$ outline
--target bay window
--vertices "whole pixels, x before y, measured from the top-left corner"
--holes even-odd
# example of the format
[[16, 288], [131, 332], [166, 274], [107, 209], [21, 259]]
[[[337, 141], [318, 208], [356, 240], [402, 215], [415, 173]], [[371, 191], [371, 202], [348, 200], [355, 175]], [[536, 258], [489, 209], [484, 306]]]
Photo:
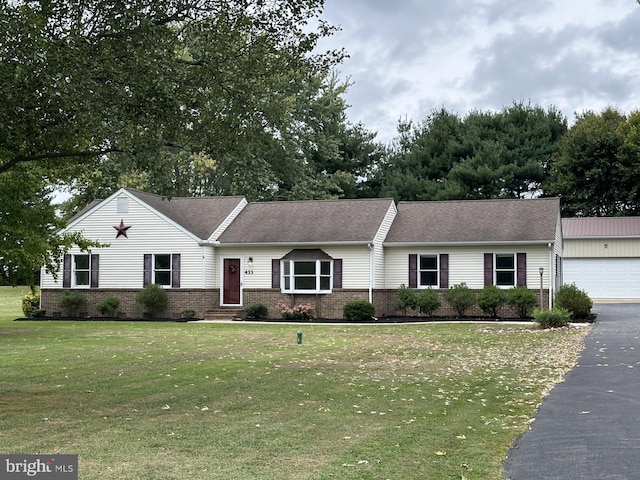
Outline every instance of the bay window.
[[283, 291], [287, 293], [330, 293], [332, 288], [332, 260], [282, 260], [283, 284]]

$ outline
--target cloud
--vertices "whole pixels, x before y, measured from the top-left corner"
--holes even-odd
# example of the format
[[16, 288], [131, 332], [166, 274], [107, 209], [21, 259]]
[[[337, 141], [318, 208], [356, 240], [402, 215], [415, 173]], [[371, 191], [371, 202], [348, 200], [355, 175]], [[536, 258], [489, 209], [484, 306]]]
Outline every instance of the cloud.
[[398, 118], [405, 117], [418, 121], [442, 106], [463, 115], [473, 109], [498, 110], [517, 101], [549, 107], [554, 104], [571, 120], [574, 113], [590, 109], [597, 111], [612, 104], [627, 112], [640, 106], [636, 85], [640, 84], [640, 6], [628, 0], [483, 0], [468, 1], [456, 0], [399, 0], [395, 3], [384, 0], [326, 0], [325, 19], [344, 28], [329, 41], [333, 48], [344, 47], [351, 56], [340, 68], [341, 74], [355, 82], [345, 97], [351, 106], [348, 117], [379, 133], [379, 139], [387, 141], [394, 137]]

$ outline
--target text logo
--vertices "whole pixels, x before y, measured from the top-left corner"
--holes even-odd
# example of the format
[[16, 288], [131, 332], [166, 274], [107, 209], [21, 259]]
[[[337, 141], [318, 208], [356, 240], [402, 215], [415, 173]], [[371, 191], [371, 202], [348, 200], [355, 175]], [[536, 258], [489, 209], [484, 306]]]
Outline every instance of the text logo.
[[78, 455], [0, 455], [0, 480], [38, 479], [45, 480], [78, 480]]

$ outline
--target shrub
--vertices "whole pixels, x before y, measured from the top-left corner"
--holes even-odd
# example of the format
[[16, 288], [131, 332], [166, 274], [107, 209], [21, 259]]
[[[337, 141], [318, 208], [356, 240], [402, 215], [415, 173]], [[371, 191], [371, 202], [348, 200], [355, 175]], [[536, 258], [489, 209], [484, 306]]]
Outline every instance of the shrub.
[[255, 303], [245, 308], [245, 312], [248, 318], [266, 318], [269, 312], [267, 307], [261, 303]]
[[478, 295], [478, 305], [483, 312], [493, 318], [496, 318], [499, 308], [507, 302], [507, 295], [506, 291], [494, 285], [486, 285]]
[[22, 310], [25, 317], [31, 318], [36, 316], [39, 311], [40, 306], [40, 295], [36, 292], [32, 291], [26, 295], [22, 298]]
[[191, 319], [195, 318], [196, 314], [196, 311], [193, 309], [184, 309], [181, 314], [183, 319]]
[[74, 291], [67, 291], [60, 297], [60, 305], [65, 314], [70, 317], [77, 316], [82, 308], [86, 301], [84, 295], [78, 292]]
[[533, 312], [534, 321], [539, 324], [541, 328], [547, 329], [548, 328], [555, 328], [564, 327], [568, 325], [571, 317], [570, 312], [563, 308], [554, 307], [552, 310], [543, 310], [535, 309]]
[[314, 312], [310, 304], [301, 304], [293, 307], [289, 307], [280, 299], [277, 306], [281, 313], [282, 318], [286, 320], [308, 320], [314, 318]]
[[365, 300], [359, 300], [355, 301], [351, 301], [344, 305], [343, 310], [344, 317], [349, 321], [358, 322], [371, 320], [375, 314], [375, 306], [371, 303]]
[[517, 316], [522, 319], [531, 317], [532, 310], [538, 303], [538, 298], [534, 292], [523, 286], [515, 287], [508, 290], [507, 297], [507, 303], [515, 308]]
[[108, 317], [115, 317], [118, 311], [120, 304], [120, 300], [115, 297], [109, 297], [99, 302], [96, 306], [97, 311], [102, 315]]
[[561, 286], [556, 293], [555, 300], [555, 305], [560, 308], [564, 308], [570, 312], [573, 319], [585, 319], [589, 317], [591, 313], [591, 309], [593, 305], [592, 301], [585, 291], [581, 290], [574, 284]]
[[429, 288], [420, 291], [416, 298], [416, 303], [418, 308], [420, 312], [428, 316], [430, 316], [441, 306], [441, 302], [436, 292]]
[[415, 292], [412, 289], [408, 288], [403, 284], [398, 289], [396, 293], [396, 309], [403, 310], [405, 315], [406, 315], [408, 307], [415, 311], [417, 305], [417, 300]]
[[445, 299], [454, 310], [459, 317], [465, 316], [465, 311], [476, 303], [476, 296], [472, 290], [463, 282], [463, 283], [455, 285], [444, 292]]
[[151, 318], [155, 318], [168, 307], [168, 294], [160, 285], [154, 284], [150, 284], [138, 293], [136, 296], [135, 302], [138, 307]]

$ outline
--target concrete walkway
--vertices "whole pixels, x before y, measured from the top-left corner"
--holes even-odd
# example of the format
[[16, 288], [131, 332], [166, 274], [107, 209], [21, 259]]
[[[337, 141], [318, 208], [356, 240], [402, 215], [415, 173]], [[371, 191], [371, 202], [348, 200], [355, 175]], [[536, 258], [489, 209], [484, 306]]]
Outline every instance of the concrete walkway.
[[543, 479], [566, 480], [619, 480], [640, 479], [640, 304], [601, 304], [593, 307], [599, 319], [586, 339], [586, 347], [573, 370], [567, 374], [565, 381], [556, 386], [541, 406], [531, 429], [514, 444], [505, 463], [505, 477], [511, 480], [534, 480]]

